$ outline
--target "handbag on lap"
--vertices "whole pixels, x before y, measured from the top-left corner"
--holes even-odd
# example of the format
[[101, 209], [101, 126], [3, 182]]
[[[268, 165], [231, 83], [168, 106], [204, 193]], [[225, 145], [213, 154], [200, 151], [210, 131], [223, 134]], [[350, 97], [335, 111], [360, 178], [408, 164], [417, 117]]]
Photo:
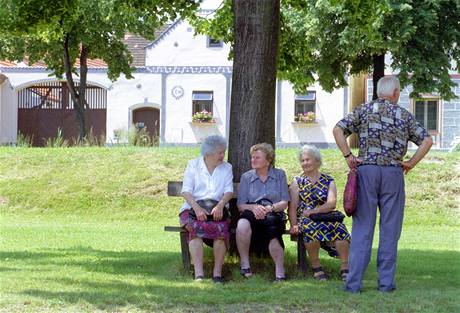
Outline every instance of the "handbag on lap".
[[[281, 218], [281, 219], [285, 225], [287, 221], [287, 215], [283, 212], [270, 212], [266, 214], [266, 218], [264, 220], [266, 223], [271, 224], [273, 219]], [[247, 202], [247, 204], [256, 204], [264, 206], [271, 205], [273, 205], [273, 203], [270, 199], [266, 198], [263, 198], [259, 199], [254, 202]]]
[[316, 222], [339, 222], [341, 223], [345, 217], [345, 215], [339, 211], [335, 210], [330, 212], [324, 213], [320, 213], [312, 214], [308, 217], [312, 220]]
[[[207, 221], [213, 221], [213, 216], [211, 213], [213, 209], [218, 203], [219, 202], [213, 199], [203, 199], [201, 200], [196, 201], [198, 205], [206, 211], [207, 217]], [[229, 212], [228, 208], [224, 207], [223, 212], [222, 221], [227, 219], [229, 216]], [[190, 207], [190, 211], [189, 215], [192, 219], [197, 220], [196, 214], [192, 207], [191, 209]]]

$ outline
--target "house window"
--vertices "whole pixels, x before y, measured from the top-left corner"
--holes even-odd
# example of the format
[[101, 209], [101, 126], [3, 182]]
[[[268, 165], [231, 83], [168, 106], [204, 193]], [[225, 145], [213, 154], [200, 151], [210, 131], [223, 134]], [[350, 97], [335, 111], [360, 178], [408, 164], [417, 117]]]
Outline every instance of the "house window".
[[416, 99], [414, 106], [414, 113], [416, 120], [420, 123], [430, 132], [438, 132], [438, 113], [439, 101], [436, 99]]
[[295, 98], [295, 116], [297, 116], [300, 114], [305, 114], [309, 112], [312, 112], [316, 114], [316, 92], [314, 91], [307, 91], [307, 93], [302, 95], [296, 95]]
[[216, 39], [209, 37], [207, 37], [207, 47], [222, 47], [223, 45], [223, 41], [221, 40]]
[[192, 96], [193, 111], [192, 112], [193, 115], [198, 112], [206, 111], [210, 113], [214, 112], [213, 111], [213, 92], [211, 91], [193, 91]]

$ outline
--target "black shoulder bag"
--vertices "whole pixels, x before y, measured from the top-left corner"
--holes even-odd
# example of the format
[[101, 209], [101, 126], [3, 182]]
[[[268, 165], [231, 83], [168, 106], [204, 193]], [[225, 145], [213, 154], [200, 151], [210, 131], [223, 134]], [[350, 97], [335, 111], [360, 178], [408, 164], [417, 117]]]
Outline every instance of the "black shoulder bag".
[[[281, 218], [281, 219], [285, 225], [286, 224], [287, 218], [286, 214], [283, 212], [270, 212], [266, 214], [266, 216], [265, 221], [268, 223], [272, 223], [271, 219], [276, 218]], [[273, 205], [273, 203], [270, 199], [264, 198], [260, 198], [262, 199], [259, 199], [254, 202], [247, 202], [247, 204], [255, 204], [265, 206], [269, 205]]]
[[[207, 217], [207, 221], [213, 221], [213, 215], [211, 214], [212, 210], [218, 203], [219, 202], [213, 199], [202, 199], [204, 200], [200, 200], [196, 201], [198, 205], [206, 211]], [[222, 221], [223, 221], [229, 218], [229, 211], [227, 207], [224, 207]], [[196, 214], [192, 207], [189, 211], [189, 215], [192, 219], [197, 220]]]
[[345, 216], [342, 212], [335, 210], [330, 212], [324, 213], [318, 213], [310, 215], [309, 218], [315, 222], [343, 222]]

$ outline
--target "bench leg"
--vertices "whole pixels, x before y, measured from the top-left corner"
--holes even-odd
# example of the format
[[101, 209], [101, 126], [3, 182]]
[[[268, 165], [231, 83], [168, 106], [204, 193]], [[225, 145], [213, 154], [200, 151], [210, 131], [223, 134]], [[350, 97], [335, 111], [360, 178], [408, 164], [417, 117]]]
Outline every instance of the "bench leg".
[[236, 235], [233, 233], [230, 234], [229, 246], [229, 250], [228, 252], [230, 256], [232, 256], [236, 253], [237, 253], [236, 239]]
[[302, 236], [298, 236], [297, 239], [297, 264], [299, 269], [300, 269], [304, 276], [308, 275], [307, 274], [307, 266], [306, 255], [306, 251], [302, 238]]
[[190, 271], [190, 267], [191, 265], [189, 248], [187, 242], [188, 236], [188, 232], [184, 231], [181, 231], [180, 234], [181, 249], [183, 266], [185, 271]]

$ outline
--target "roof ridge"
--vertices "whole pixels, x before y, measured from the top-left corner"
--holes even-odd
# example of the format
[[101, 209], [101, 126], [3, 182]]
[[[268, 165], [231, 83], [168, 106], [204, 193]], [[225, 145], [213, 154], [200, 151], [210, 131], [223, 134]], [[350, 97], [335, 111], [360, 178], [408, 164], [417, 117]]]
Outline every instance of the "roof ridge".
[[182, 19], [178, 18], [164, 31], [151, 43], [144, 47], [145, 48], [156, 46], [163, 38], [164, 37], [175, 28], [183, 21]]

